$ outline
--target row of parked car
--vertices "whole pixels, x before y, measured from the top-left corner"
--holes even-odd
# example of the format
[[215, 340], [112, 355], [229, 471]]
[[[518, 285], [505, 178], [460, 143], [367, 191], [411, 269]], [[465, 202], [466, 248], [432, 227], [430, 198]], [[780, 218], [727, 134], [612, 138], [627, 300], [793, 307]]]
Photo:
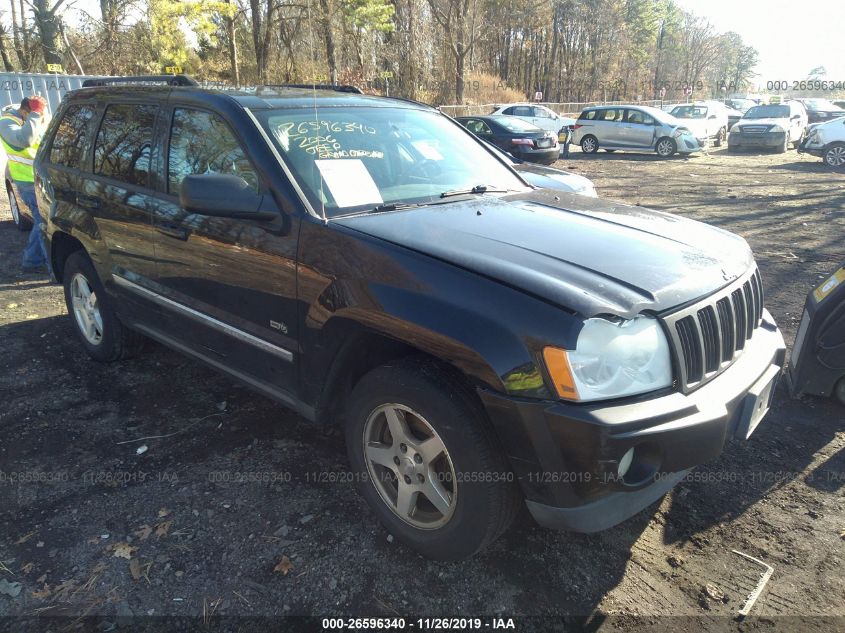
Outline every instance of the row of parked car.
[[726, 143], [729, 151], [769, 149], [785, 153], [792, 146], [804, 152], [820, 156], [830, 167], [845, 168], [845, 110], [827, 99], [787, 99], [779, 103], [759, 104], [747, 99], [729, 99], [724, 101], [704, 101], [668, 106], [664, 109], [632, 104], [593, 106], [584, 109], [577, 120], [558, 115], [544, 106], [533, 104], [512, 104], [497, 107], [490, 115], [459, 117], [459, 121], [477, 136], [524, 161], [551, 165], [559, 156], [561, 143], [567, 140], [580, 146], [583, 152], [591, 154], [601, 149], [608, 152], [620, 150], [654, 151], [661, 157], [694, 153], [712, 145], [718, 148]]

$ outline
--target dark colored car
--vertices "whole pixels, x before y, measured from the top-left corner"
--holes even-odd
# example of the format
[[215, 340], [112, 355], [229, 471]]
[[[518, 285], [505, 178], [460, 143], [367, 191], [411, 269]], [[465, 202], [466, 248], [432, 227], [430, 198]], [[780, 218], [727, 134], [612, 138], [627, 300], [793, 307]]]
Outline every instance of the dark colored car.
[[833, 119], [845, 116], [845, 109], [833, 103], [827, 99], [819, 98], [801, 98], [795, 100], [799, 102], [806, 108], [809, 124], [826, 122]]
[[498, 115], [457, 117], [457, 121], [481, 139], [485, 140], [523, 160], [544, 164], [551, 164], [558, 159], [560, 151], [557, 137], [552, 133], [543, 130], [517, 117]]
[[598, 197], [594, 183], [587, 178], [575, 173], [521, 160], [493, 145], [488, 143], [491, 148], [512, 166], [514, 170], [518, 172], [522, 178], [535, 187], [551, 189], [593, 197]]
[[747, 439], [767, 411], [786, 354], [782, 336], [764, 305], [762, 283], [751, 252], [743, 238], [698, 222], [645, 209], [528, 186], [509, 165], [465, 129], [434, 109], [412, 102], [315, 89], [283, 88], [220, 92], [189, 86], [104, 86], [68, 93], [35, 158], [36, 187], [55, 273], [63, 285], [72, 327], [89, 356], [111, 362], [137, 352], [144, 335], [199, 360], [324, 426], [344, 431], [353, 482], [391, 534], [427, 556], [449, 560], [468, 556], [494, 541], [509, 525], [523, 502], [543, 525], [592, 532], [615, 525], [660, 498], [692, 468], [721, 454], [726, 441]]

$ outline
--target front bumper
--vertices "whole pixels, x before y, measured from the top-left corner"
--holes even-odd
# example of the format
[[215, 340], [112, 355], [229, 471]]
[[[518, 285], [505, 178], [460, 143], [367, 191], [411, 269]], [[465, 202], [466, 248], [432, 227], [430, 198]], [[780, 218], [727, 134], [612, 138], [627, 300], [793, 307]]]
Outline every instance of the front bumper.
[[[480, 394], [524, 492], [529, 510], [543, 526], [591, 532], [609, 528], [642, 510], [667, 492], [690, 469], [719, 456], [726, 441], [734, 437], [743, 438], [749, 433], [746, 427], [756, 394], [768, 393], [784, 365], [786, 349], [782, 335], [766, 311], [762, 322], [737, 360], [718, 377], [687, 395], [674, 390], [611, 403], [575, 404], [514, 398], [483, 390]], [[617, 475], [620, 460], [631, 447], [635, 450], [634, 462], [624, 478]]]
[[743, 133], [739, 131], [732, 131], [729, 135], [728, 143], [730, 148], [760, 148], [773, 149], [782, 147], [787, 133], [783, 132]]
[[802, 141], [797, 150], [799, 154], [808, 154], [819, 157], [823, 156], [827, 146], [809, 137]]

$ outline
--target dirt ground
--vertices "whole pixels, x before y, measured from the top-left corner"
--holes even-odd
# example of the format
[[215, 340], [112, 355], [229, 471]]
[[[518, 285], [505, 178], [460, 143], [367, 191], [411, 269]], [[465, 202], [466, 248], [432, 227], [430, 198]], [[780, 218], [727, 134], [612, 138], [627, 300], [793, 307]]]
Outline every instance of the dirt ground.
[[[125, 624], [131, 616], [195, 616], [201, 625], [213, 615], [274, 616], [301, 614], [386, 617], [514, 615], [518, 630], [535, 630], [543, 620], [526, 616], [587, 616], [591, 627], [625, 631], [669, 622], [675, 630], [717, 630], [731, 621], [763, 569], [731, 551], [738, 550], [770, 564], [775, 570], [744, 627], [766, 629], [800, 626], [783, 616], [802, 616], [801, 631], [845, 628], [845, 408], [827, 400], [791, 400], [781, 384], [771, 413], [749, 441], [729, 445], [720, 459], [699, 468], [664, 500], [613, 529], [592, 536], [548, 531], [522, 516], [505, 537], [471, 561], [451, 564], [430, 563], [402, 547], [379, 526], [348, 480], [343, 441], [187, 358], [152, 343], [134, 360], [106, 366], [89, 361], [72, 335], [60, 288], [18, 268], [26, 235], [15, 230], [4, 197], [0, 220], [0, 617], [0, 628], [16, 629], [15, 615], [103, 615], [98, 626]], [[663, 161], [646, 155], [574, 154], [556, 164], [593, 179], [601, 196], [690, 216], [741, 234], [753, 246], [763, 277], [769, 307], [791, 345], [807, 291], [845, 261], [845, 175], [825, 169], [819, 159], [789, 154], [730, 155], [723, 149], [709, 154]]]

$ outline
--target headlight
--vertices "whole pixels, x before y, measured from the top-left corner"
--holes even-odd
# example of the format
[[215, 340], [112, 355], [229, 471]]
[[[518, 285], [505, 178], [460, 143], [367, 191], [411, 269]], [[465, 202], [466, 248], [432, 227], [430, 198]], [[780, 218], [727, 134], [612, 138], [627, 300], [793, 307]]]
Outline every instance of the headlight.
[[781, 133], [785, 132], [785, 130], [782, 126], [778, 125], [772, 125], [769, 131], [772, 132], [777, 133]]
[[672, 371], [668, 342], [656, 318], [645, 316], [640, 316], [634, 319], [614, 323], [602, 318], [587, 318], [578, 337], [575, 350], [564, 350], [548, 347], [544, 349], [544, 359], [561, 398], [578, 401], [590, 401], [614, 398], [643, 393], [667, 387], [672, 384]]

